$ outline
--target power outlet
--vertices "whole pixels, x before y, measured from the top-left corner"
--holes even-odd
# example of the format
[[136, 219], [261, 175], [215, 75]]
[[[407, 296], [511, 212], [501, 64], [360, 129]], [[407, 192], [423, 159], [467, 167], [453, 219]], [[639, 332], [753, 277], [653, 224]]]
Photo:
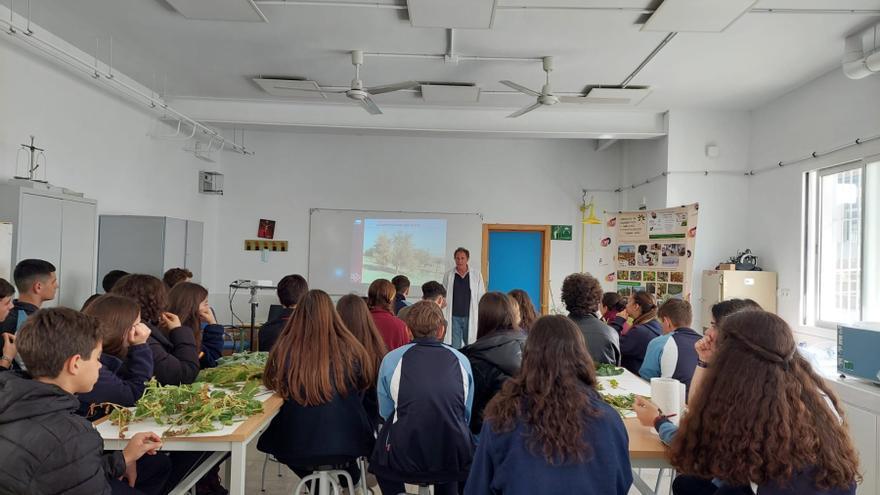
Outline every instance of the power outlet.
[[778, 291], [778, 296], [781, 298], [787, 298], [791, 296], [791, 290], [787, 288], [780, 288]]

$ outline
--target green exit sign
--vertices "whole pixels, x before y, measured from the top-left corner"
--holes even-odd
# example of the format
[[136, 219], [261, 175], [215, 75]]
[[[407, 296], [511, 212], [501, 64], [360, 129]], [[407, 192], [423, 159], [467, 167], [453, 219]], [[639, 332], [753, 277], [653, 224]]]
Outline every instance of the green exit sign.
[[551, 225], [551, 240], [572, 240], [572, 225]]

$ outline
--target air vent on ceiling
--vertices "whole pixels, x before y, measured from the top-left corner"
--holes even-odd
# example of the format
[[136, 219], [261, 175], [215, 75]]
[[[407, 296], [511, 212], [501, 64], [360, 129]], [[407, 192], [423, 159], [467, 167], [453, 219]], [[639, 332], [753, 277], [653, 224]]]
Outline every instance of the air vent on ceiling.
[[326, 99], [325, 95], [315, 81], [299, 79], [277, 78], [261, 78], [259, 77], [252, 80], [270, 95], [281, 97], [315, 98], [322, 99]]
[[186, 18], [197, 20], [233, 21], [252, 22], [269, 22], [265, 16], [253, 0], [164, 0]]
[[641, 29], [643, 31], [677, 32], [722, 32], [753, 7], [757, 0], [664, 0], [648, 19]]
[[452, 28], [475, 29], [488, 29], [492, 27], [496, 4], [496, 0], [407, 0], [407, 6], [410, 22], [413, 27], [428, 28]]
[[475, 103], [479, 101], [480, 92], [480, 88], [472, 83], [422, 83], [421, 88], [422, 97], [426, 102], [433, 103]]
[[650, 87], [629, 87], [625, 88], [603, 87], [593, 87], [587, 92], [586, 97], [587, 101], [591, 98], [616, 99], [622, 100], [622, 104], [633, 106], [637, 105], [652, 92]]

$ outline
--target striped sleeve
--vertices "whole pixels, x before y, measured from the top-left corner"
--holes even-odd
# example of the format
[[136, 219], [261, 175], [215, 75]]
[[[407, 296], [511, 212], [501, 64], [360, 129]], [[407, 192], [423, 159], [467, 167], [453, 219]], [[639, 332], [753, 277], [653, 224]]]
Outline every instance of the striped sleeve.
[[379, 412], [383, 419], [388, 420], [395, 411], [398, 396], [399, 388], [402, 356], [405, 352], [415, 344], [407, 344], [388, 353], [383, 359], [380, 367], [377, 385], [377, 393], [379, 404]]
[[465, 420], [469, 425], [471, 416], [474, 397], [474, 383], [472, 369], [469, 360], [460, 352], [449, 347], [449, 349], [458, 359], [462, 375], [462, 380], [465, 399]]

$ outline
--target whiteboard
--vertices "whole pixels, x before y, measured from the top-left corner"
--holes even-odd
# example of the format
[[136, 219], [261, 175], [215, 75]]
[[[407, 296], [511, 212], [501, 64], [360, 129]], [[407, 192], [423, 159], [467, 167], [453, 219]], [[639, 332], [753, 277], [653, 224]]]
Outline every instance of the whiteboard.
[[443, 273], [454, 266], [453, 253], [459, 246], [470, 250], [470, 267], [480, 271], [482, 246], [482, 217], [477, 213], [401, 212], [362, 210], [312, 209], [310, 213], [308, 267], [308, 279], [310, 288], [322, 289], [332, 295], [356, 294], [365, 295], [369, 284], [377, 278], [389, 279], [398, 274], [406, 275], [412, 283], [408, 300], [421, 298], [421, 283], [430, 280], [442, 281]]

